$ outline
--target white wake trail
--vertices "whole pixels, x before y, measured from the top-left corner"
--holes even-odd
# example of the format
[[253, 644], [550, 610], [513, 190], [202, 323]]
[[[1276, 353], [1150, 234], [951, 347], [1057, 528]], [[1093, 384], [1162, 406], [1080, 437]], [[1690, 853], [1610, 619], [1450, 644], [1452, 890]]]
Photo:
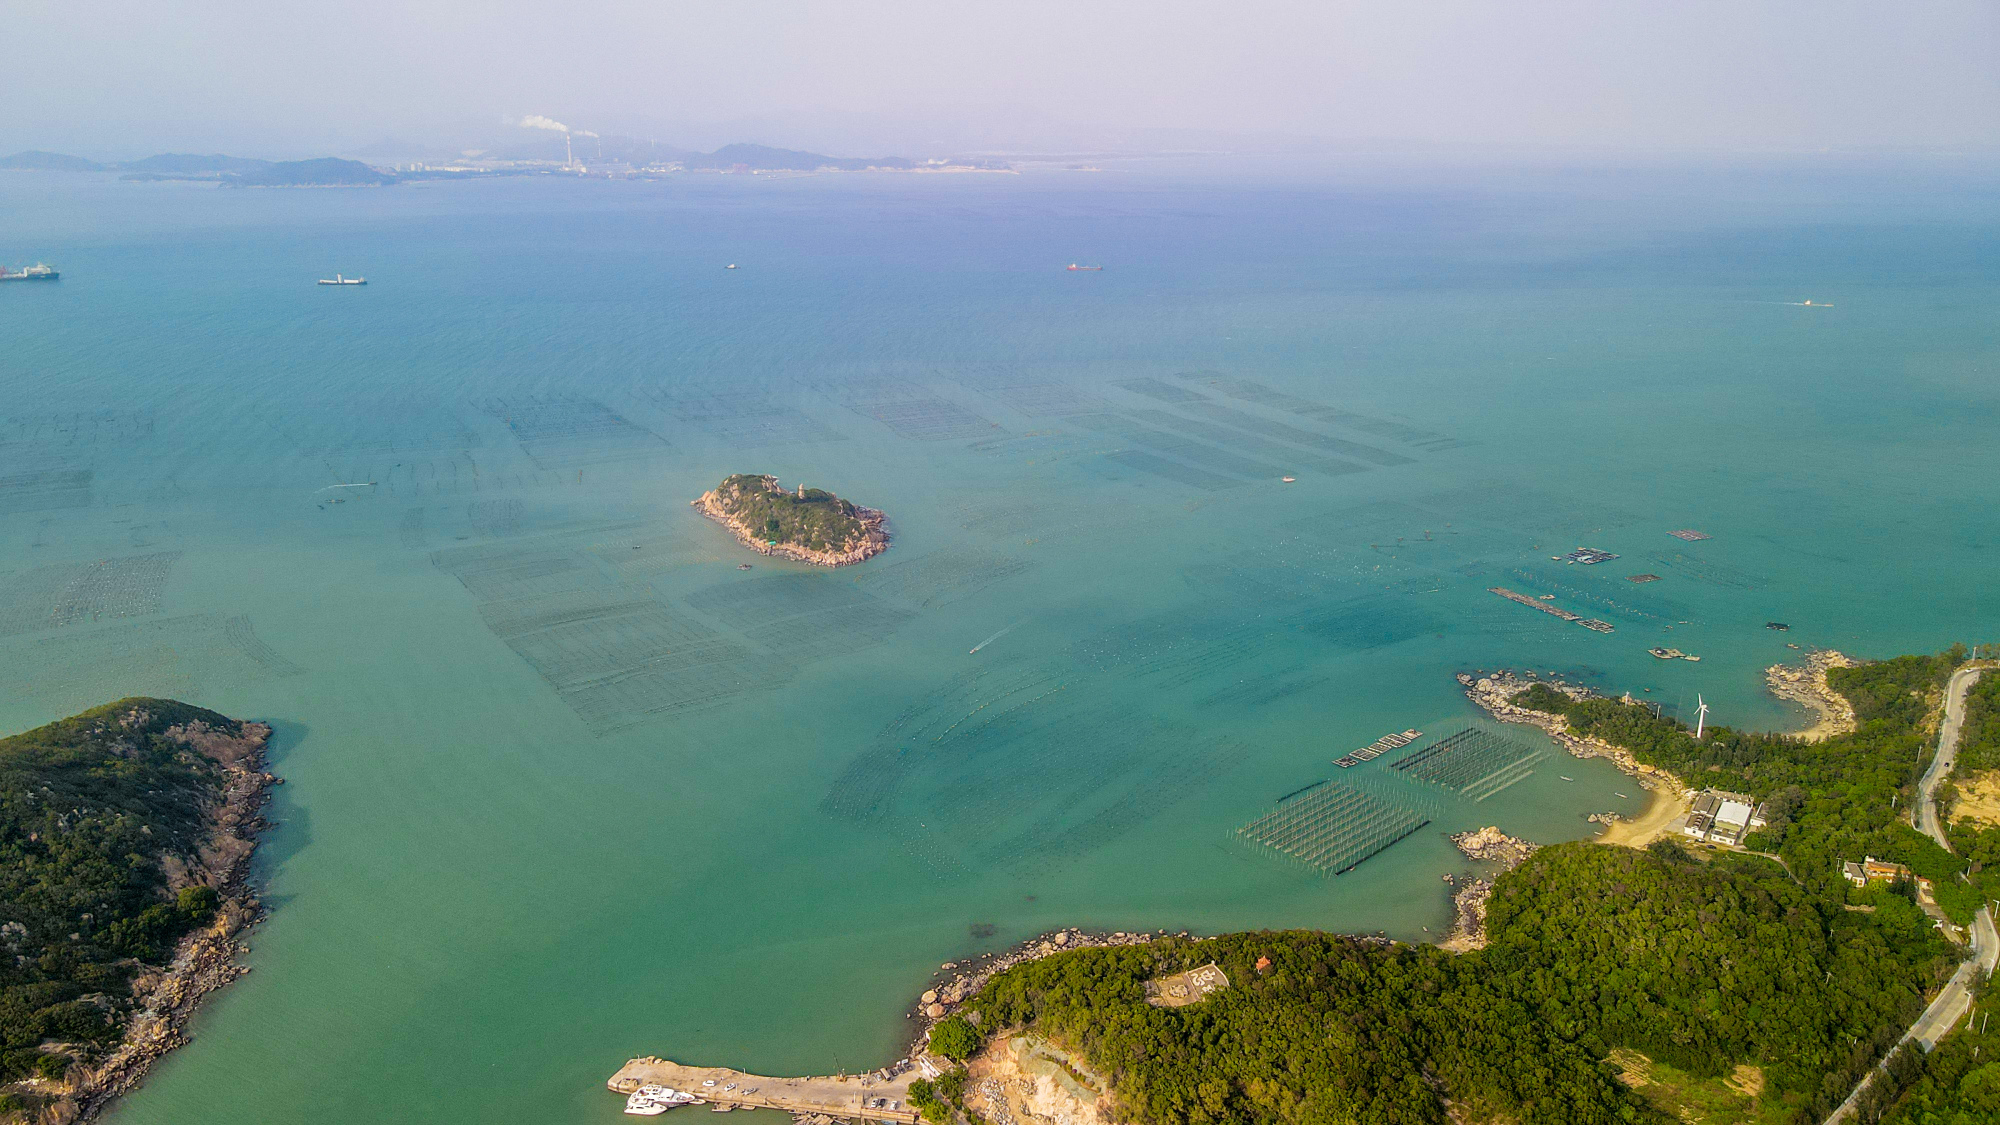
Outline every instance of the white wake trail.
[[976, 654], [985, 647], [1017, 628], [1020, 623], [1010, 625], [975, 645], [969, 650], [969, 654]]

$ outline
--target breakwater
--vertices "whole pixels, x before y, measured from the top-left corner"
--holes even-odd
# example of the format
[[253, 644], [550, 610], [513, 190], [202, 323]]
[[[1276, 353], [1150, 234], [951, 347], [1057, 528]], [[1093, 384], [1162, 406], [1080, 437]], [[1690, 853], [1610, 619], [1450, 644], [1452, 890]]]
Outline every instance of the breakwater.
[[915, 1068], [905, 1064], [868, 1074], [786, 1078], [759, 1076], [728, 1068], [690, 1066], [651, 1056], [631, 1059], [606, 1082], [613, 1092], [629, 1095], [649, 1084], [688, 1092], [717, 1109], [773, 1109], [802, 1118], [817, 1116], [846, 1120], [915, 1123], [920, 1115], [908, 1105], [909, 1085], [918, 1075]]

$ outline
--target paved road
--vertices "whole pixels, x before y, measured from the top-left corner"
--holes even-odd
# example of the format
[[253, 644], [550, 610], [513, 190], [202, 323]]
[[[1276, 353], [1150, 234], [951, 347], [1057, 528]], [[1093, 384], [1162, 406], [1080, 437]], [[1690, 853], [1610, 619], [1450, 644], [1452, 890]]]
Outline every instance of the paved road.
[[[1903, 1038], [1902, 1043], [1915, 1039], [1929, 1052], [1971, 1006], [1970, 987], [1975, 975], [1990, 976], [2000, 955], [2000, 937], [1989, 908], [1982, 905], [1968, 933], [1973, 956], [1963, 963]], [[1947, 683], [1938, 750], [1919, 785], [1916, 827], [1950, 850], [1933, 799], [1936, 787], [1950, 772], [1956, 758], [1967, 694], [1985, 668], [1960, 668]], [[1853, 1114], [1856, 1102], [1881, 1069], [1877, 1066], [1864, 1075], [1846, 1101], [1827, 1119], [1826, 1125], [1835, 1125]]]
[[1945, 694], [1945, 706], [1938, 751], [1922, 778], [1918, 795], [1916, 827], [1950, 850], [1932, 798], [1936, 786], [1950, 773], [1956, 758], [1966, 699], [1970, 689], [1985, 669], [1969, 667], [1960, 669], [1949, 679]]

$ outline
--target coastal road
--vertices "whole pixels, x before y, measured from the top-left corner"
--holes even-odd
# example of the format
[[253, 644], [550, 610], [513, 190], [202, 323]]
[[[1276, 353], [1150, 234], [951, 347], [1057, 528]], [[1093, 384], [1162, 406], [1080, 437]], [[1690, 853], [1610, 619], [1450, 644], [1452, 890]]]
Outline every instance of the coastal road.
[[1948, 850], [1949, 846], [1932, 798], [1936, 787], [1951, 771], [1956, 758], [1966, 699], [1972, 686], [1986, 669], [1977, 667], [1965, 667], [1955, 672], [1946, 685], [1944, 714], [1941, 726], [1938, 750], [1931, 764], [1922, 777], [1918, 794], [1916, 827]]
[[[1973, 956], [1965, 960], [1897, 1046], [1916, 1039], [1927, 1053], [1971, 1007], [1970, 988], [1976, 976], [1990, 976], [2000, 955], [2000, 941], [1989, 906], [1981, 906], [1968, 932]], [[1950, 772], [1956, 759], [1967, 694], [1986, 668], [1964, 667], [1955, 672], [1947, 683], [1938, 750], [1920, 782], [1915, 826], [1948, 850], [1949, 846], [1933, 800], [1936, 787]], [[1836, 1125], [1852, 1115], [1861, 1095], [1882, 1069], [1879, 1065], [1866, 1073], [1847, 1099], [1827, 1120], [1826, 1125]]]
[[1971, 946], [1974, 956], [1962, 963], [1946, 986], [1904, 1037], [1904, 1042], [1915, 1038], [1928, 1052], [1972, 1006], [1970, 990], [1975, 975], [1989, 975], [1993, 969], [1996, 955], [2000, 955], [2000, 938], [1996, 938], [1993, 920], [1989, 909], [1983, 907], [1976, 916], [1971, 927]]

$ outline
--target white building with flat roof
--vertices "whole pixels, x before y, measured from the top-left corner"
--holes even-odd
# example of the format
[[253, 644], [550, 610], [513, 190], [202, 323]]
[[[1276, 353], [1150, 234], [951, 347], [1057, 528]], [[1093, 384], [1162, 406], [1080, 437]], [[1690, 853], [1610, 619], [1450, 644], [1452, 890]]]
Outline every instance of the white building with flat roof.
[[1695, 798], [1682, 830], [1684, 834], [1699, 841], [1737, 847], [1752, 830], [1766, 826], [1762, 811], [1747, 795], [1709, 789], [1703, 791]]

